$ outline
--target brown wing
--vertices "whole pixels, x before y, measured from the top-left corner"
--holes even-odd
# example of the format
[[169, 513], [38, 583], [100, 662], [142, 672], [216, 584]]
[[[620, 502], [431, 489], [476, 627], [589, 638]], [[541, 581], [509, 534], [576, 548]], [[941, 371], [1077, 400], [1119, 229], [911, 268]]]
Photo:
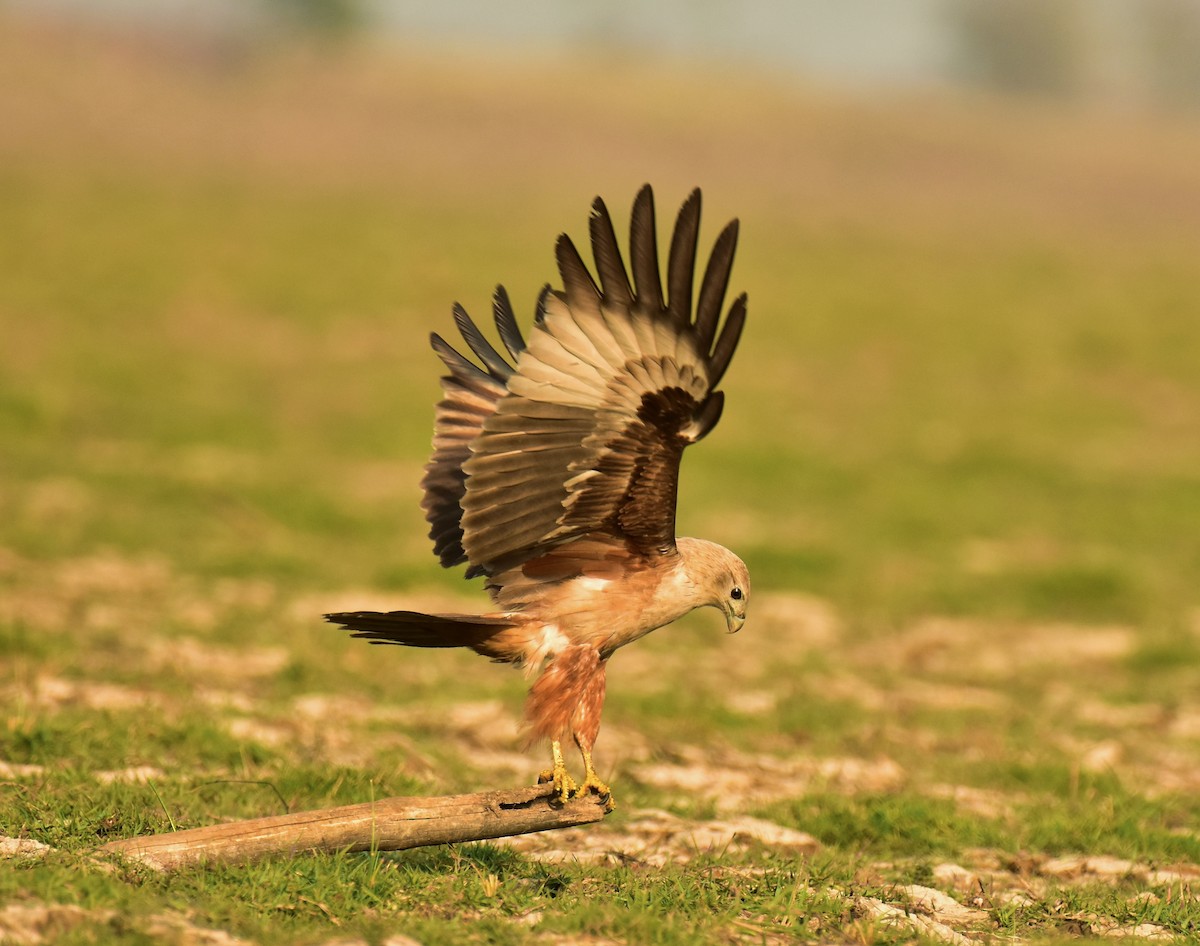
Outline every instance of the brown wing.
[[717, 330], [736, 243], [737, 221], [730, 223], [716, 240], [693, 314], [692, 293], [701, 196], [694, 190], [680, 211], [669, 250], [665, 301], [659, 273], [653, 197], [648, 185], [636, 196], [631, 223], [631, 281], [625, 270], [607, 209], [597, 198], [589, 225], [599, 280], [598, 287], [568, 237], [560, 236], [556, 249], [564, 290], [544, 294], [526, 347], [509, 343], [516, 324], [498, 318], [501, 334], [516, 362], [514, 371], [461, 315], [459, 328], [484, 367], [478, 368], [451, 349], [435, 346], [451, 369], [446, 398], [439, 407], [438, 446], [426, 477], [426, 506], [444, 565], [469, 560], [471, 573], [492, 575], [533, 560], [586, 535], [588, 547], [612, 542], [639, 556], [673, 553], [678, 468], [684, 446], [702, 438], [719, 420], [723, 399], [715, 389], [733, 353], [745, 320], [746, 296], [734, 300], [719, 334]]

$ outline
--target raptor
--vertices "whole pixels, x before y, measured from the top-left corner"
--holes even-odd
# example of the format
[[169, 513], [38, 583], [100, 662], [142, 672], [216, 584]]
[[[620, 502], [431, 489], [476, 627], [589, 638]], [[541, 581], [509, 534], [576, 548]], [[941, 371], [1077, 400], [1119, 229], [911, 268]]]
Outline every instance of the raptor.
[[[598, 777], [592, 757], [605, 695], [607, 662], [617, 650], [701, 607], [721, 610], [732, 634], [743, 627], [750, 595], [749, 573], [739, 556], [712, 541], [675, 536], [678, 477], [683, 451], [712, 431], [722, 413], [724, 394], [718, 390], [747, 318], [745, 293], [724, 305], [739, 229], [735, 219], [720, 232], [694, 293], [702, 195], [693, 190], [678, 214], [667, 253], [665, 286], [660, 269], [653, 193], [645, 185], [632, 207], [627, 270], [606, 205], [597, 197], [589, 221], [595, 279], [567, 235], [559, 236], [555, 251], [563, 289], [543, 288], [528, 338], [523, 337], [504, 287], [494, 293], [494, 323], [503, 353], [489, 341], [460, 305], [453, 306], [454, 323], [472, 359], [434, 333], [431, 345], [448, 369], [436, 415], [433, 454], [423, 477], [424, 508], [436, 554], [444, 567], [465, 565], [467, 578], [483, 576], [493, 607], [484, 614], [428, 614], [412, 611], [335, 613], [325, 617], [371, 642], [433, 648], [466, 647], [493, 660], [522, 667], [532, 680], [524, 711], [528, 741], [549, 740], [553, 767], [542, 775], [563, 800], [591, 790], [611, 801], [611, 789]], [[569, 774], [562, 752], [570, 740], [581, 752], [585, 777], [578, 785]]]

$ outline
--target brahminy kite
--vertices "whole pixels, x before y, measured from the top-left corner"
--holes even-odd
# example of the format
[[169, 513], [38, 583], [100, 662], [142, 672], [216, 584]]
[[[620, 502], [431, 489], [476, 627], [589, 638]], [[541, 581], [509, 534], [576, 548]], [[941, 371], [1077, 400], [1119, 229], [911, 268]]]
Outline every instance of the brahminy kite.
[[[494, 660], [521, 666], [533, 680], [524, 709], [529, 741], [550, 740], [554, 767], [542, 774], [563, 801], [592, 790], [612, 804], [610, 791], [597, 774], [591, 758], [605, 694], [606, 663], [616, 650], [702, 606], [723, 611], [730, 634], [742, 628], [750, 595], [749, 571], [738, 556], [714, 542], [675, 536], [677, 485], [682, 452], [717, 425], [724, 397], [717, 389], [736, 347], [746, 318], [746, 294], [739, 295], [721, 317], [739, 230], [735, 219], [718, 235], [694, 300], [693, 282], [701, 208], [700, 190], [693, 191], [680, 209], [668, 253], [665, 293], [660, 275], [653, 192], [645, 185], [632, 205], [629, 279], [605, 203], [594, 200], [589, 226], [598, 284], [565, 233], [555, 245], [562, 290], [543, 289], [527, 341], [522, 335], [503, 286], [493, 295], [494, 322], [507, 357], [489, 342], [459, 304], [453, 307], [454, 321], [475, 362], [433, 333], [431, 345], [449, 370], [436, 411], [433, 457], [425, 468], [423, 504], [436, 554], [445, 568], [465, 564], [467, 577], [483, 576], [495, 609], [483, 615], [431, 614], [410, 611], [334, 613], [325, 617], [371, 642], [423, 647], [467, 647]], [[583, 756], [584, 780], [577, 786], [566, 768], [561, 745], [572, 738]]]

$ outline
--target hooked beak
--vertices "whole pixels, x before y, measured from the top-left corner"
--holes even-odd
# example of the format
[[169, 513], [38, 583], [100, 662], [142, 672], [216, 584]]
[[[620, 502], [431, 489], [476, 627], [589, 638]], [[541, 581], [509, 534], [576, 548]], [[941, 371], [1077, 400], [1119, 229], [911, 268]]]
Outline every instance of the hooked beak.
[[739, 614], [731, 610], [726, 611], [727, 627], [728, 634], [735, 634], [741, 630], [745, 622], [745, 613]]

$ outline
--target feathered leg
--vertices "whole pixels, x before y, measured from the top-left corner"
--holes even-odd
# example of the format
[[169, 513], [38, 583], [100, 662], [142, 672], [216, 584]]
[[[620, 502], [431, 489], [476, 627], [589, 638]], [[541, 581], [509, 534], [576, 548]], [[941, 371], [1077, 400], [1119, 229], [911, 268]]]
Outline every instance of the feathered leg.
[[[574, 645], [558, 653], [531, 687], [525, 707], [528, 742], [549, 738], [552, 747], [553, 769], [542, 773], [538, 782], [553, 782], [557, 793], [564, 802], [582, 790], [595, 790], [602, 794], [610, 794], [594, 772], [590, 755], [599, 727], [605, 689], [605, 664], [596, 648], [586, 645]], [[585, 756], [585, 784], [578, 788], [567, 772], [560, 745], [569, 736], [573, 736]]]
[[609, 786], [601, 780], [595, 770], [592, 758], [592, 750], [599, 732], [601, 716], [606, 690], [606, 662], [601, 660], [596, 670], [588, 679], [571, 720], [572, 735], [584, 761], [585, 771], [584, 781], [577, 787], [579, 795], [590, 790], [606, 800], [607, 809], [611, 811], [616, 807]]

